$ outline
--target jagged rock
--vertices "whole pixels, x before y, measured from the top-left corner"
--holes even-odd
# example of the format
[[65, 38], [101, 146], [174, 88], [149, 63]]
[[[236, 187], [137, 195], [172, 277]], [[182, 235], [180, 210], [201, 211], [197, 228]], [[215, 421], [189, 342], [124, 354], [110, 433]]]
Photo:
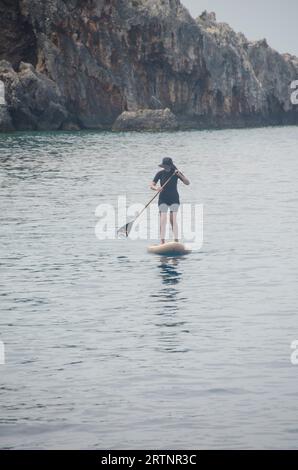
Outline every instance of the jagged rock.
[[14, 69], [11, 64], [6, 61], [0, 61], [0, 79], [5, 85], [7, 106], [15, 127], [18, 129], [35, 130], [59, 129], [66, 119], [68, 114], [64, 106], [62, 96], [55, 82], [54, 82], [46, 76], [36, 71], [33, 65], [21, 62], [17, 73]]
[[298, 123], [298, 109], [291, 104], [289, 86], [298, 74], [297, 59], [292, 56], [285, 57], [269, 47], [266, 39], [254, 42], [249, 42], [242, 33], [235, 33], [230, 26], [224, 23], [213, 23], [207, 22], [200, 17], [198, 21], [204, 36], [203, 43], [203, 52], [207, 68], [210, 73], [210, 82], [214, 91], [217, 90], [218, 102], [216, 113], [222, 113], [224, 119], [227, 123], [229, 115], [237, 118], [239, 125], [256, 124], [273, 124]]
[[[84, 128], [111, 128], [115, 120], [122, 112], [157, 107], [171, 109], [183, 127], [215, 127], [291, 123], [298, 123], [298, 108], [290, 103], [289, 84], [298, 77], [297, 59], [278, 54], [263, 42], [251, 43], [241, 34], [237, 34], [225, 23], [217, 23], [214, 13], [205, 12], [195, 21], [178, 0], [49, 0], [45, 3], [38, 0], [0, 0], [0, 59], [7, 59], [13, 66], [13, 70], [6, 72], [6, 92], [9, 110], [16, 128], [60, 128], [69, 124]], [[23, 69], [21, 62], [30, 62], [34, 68]]]
[[174, 114], [168, 109], [153, 110], [149, 109], [134, 111], [128, 112], [124, 112], [118, 117], [113, 126], [113, 131], [162, 131], [177, 130], [179, 126], [178, 127], [178, 122]]
[[289, 122], [298, 122], [298, 107], [293, 106], [290, 100], [291, 93], [290, 88], [290, 83], [298, 78], [297, 58], [290, 56], [285, 57], [269, 47], [266, 40], [249, 43], [247, 53], [256, 78], [261, 85], [266, 102], [266, 107], [268, 118], [267, 123], [271, 121], [274, 125], [277, 119], [277, 123], [281, 124]]
[[12, 123], [11, 117], [9, 113], [6, 105], [0, 105], [0, 132], [7, 132], [15, 130], [15, 129]]
[[209, 12], [206, 10], [200, 15], [199, 19], [205, 22], [211, 23], [215, 23], [216, 21], [216, 13], [214, 12]]

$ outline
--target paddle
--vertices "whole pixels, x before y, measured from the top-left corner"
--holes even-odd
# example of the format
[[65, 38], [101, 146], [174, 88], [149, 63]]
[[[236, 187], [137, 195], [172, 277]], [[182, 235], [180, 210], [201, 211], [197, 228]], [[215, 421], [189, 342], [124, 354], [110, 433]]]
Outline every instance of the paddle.
[[137, 216], [134, 220], [128, 223], [122, 227], [117, 231], [117, 234], [121, 234], [126, 236], [127, 237], [128, 237], [133, 225], [140, 217], [150, 205], [164, 189], [166, 186], [171, 180], [176, 173], [177, 169], [160, 189], [148, 203], [144, 208]]

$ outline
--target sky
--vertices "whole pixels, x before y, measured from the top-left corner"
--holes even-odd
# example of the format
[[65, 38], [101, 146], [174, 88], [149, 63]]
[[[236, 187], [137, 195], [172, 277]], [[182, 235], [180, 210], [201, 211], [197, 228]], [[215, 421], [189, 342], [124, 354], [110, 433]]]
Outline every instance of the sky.
[[185, 5], [193, 16], [196, 17], [201, 14], [203, 10], [214, 11], [217, 15], [217, 20], [229, 23], [237, 32], [242, 31], [249, 40], [257, 40], [265, 38], [270, 46], [282, 53], [287, 52], [298, 56], [298, 0], [181, 0], [181, 3]]

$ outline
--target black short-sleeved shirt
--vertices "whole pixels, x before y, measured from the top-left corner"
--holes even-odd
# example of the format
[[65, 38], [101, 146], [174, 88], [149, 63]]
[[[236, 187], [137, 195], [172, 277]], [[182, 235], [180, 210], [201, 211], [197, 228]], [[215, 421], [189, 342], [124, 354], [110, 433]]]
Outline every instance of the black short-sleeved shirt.
[[[159, 194], [159, 205], [164, 204], [170, 205], [175, 204], [180, 204], [180, 200], [179, 195], [177, 188], [177, 183], [180, 178], [175, 174], [165, 187], [163, 191]], [[159, 181], [161, 186], [165, 184], [171, 176], [173, 172], [168, 172], [164, 170], [160, 170], [156, 175], [153, 181], [156, 185]]]

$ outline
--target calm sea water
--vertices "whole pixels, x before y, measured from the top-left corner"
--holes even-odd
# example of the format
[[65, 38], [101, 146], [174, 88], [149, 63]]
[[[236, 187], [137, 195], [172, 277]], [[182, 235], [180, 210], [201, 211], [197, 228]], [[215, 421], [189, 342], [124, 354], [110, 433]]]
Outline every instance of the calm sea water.
[[[291, 127], [262, 129], [158, 134], [120, 134], [88, 132], [0, 135], [1, 296], [0, 339], [6, 346], [6, 364], [0, 366], [0, 448], [84, 448], [88, 449], [119, 448], [298, 448], [298, 367], [291, 364], [291, 342], [298, 339], [298, 252], [297, 248], [298, 226], [297, 212], [298, 200], [298, 128]], [[95, 236], [95, 210], [99, 203], [115, 203], [119, 194], [127, 194], [128, 202], [147, 202], [151, 195], [148, 186], [163, 156], [172, 156], [193, 182], [189, 188], [180, 188], [183, 201], [204, 205], [204, 244], [201, 250], [181, 259], [162, 259], [146, 253], [146, 242], [118, 241], [100, 242]]]

